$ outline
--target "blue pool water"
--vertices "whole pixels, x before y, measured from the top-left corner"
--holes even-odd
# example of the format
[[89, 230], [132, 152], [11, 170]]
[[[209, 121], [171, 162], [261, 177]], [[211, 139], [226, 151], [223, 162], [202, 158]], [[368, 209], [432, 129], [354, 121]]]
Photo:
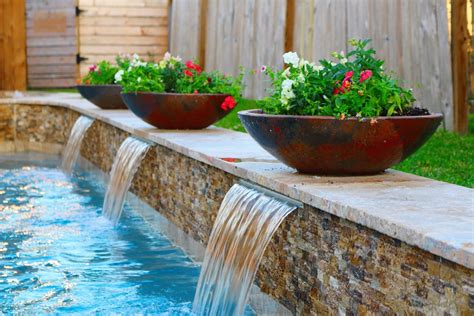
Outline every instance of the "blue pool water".
[[151, 229], [144, 220], [126, 205], [120, 224], [115, 227], [101, 215], [105, 187], [95, 176], [87, 172], [77, 172], [71, 178], [54, 167], [57, 162], [44, 164], [4, 159], [0, 161], [0, 313], [42, 314], [47, 313], [100, 313], [180, 315], [189, 314], [199, 274], [199, 266], [191, 261], [181, 249], [173, 245], [166, 237]]

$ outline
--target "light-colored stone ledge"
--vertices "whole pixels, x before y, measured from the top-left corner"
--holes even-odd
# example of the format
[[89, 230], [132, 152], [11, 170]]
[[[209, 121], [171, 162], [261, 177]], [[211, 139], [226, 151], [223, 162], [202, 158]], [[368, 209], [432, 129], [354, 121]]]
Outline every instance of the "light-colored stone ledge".
[[33, 104], [65, 107], [105, 122], [139, 137], [146, 139], [237, 176], [298, 200], [332, 214], [370, 228], [392, 237], [474, 270], [474, 190], [401, 172], [390, 170], [381, 175], [358, 177], [321, 177], [298, 174], [292, 169], [280, 163], [263, 149], [248, 134], [212, 127], [204, 130], [192, 131], [181, 131], [159, 130], [142, 121], [127, 110], [101, 110], [75, 94], [52, 94], [42, 96], [13, 99], [0, 99], [0, 104]]

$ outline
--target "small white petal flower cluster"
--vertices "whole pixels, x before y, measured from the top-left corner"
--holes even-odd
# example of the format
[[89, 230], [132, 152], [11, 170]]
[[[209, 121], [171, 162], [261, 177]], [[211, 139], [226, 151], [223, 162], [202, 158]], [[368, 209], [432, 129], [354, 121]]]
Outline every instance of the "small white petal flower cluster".
[[137, 54], [133, 54], [132, 58], [130, 62], [130, 65], [128, 69], [130, 72], [131, 68], [137, 67], [144, 66], [148, 65], [147, 64], [147, 63], [141, 60], [139, 55]]
[[180, 62], [183, 60], [178, 56], [173, 56], [168, 52], [167, 51], [164, 55], [164, 57], [159, 63], [157, 66], [161, 68], [165, 68], [165, 67], [169, 66], [173, 69], [176, 62]]
[[298, 67], [300, 59], [299, 58], [296, 52], [288, 52], [284, 54], [283, 55], [283, 59], [285, 64], [287, 64], [291, 65], [296, 68]]
[[304, 83], [308, 70], [308, 66], [312, 68], [315, 71], [320, 71], [325, 68], [312, 62], [311, 63], [304, 59], [300, 59], [296, 52], [286, 52], [283, 56], [284, 63], [290, 66], [283, 71], [282, 75], [285, 79], [282, 83], [280, 100], [283, 105], [288, 105], [290, 99], [294, 98], [295, 94], [293, 90], [295, 83]]
[[124, 70], [122, 69], [120, 70], [116, 73], [114, 77], [115, 81], [115, 83], [118, 83], [122, 81], [122, 77], [124, 73]]
[[295, 95], [292, 89], [292, 87], [294, 83], [294, 81], [289, 79], [285, 79], [282, 83], [282, 88], [280, 102], [281, 100], [282, 104], [287, 105], [289, 100], [290, 99], [295, 97]]

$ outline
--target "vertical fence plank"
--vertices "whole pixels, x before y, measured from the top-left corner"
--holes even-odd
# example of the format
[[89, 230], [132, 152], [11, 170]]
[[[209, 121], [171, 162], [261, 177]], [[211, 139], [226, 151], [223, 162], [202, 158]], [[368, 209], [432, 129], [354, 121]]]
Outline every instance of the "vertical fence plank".
[[25, 90], [27, 82], [26, 77], [26, 35], [25, 12], [25, 1], [21, 0], [3, 0], [0, 6], [0, 60], [0, 90]]
[[445, 116], [444, 127], [449, 130], [453, 130], [454, 120], [453, 115], [453, 91], [452, 78], [450, 74], [452, 74], [452, 67], [450, 49], [447, 48], [449, 42], [448, 21], [448, 17], [446, 4], [442, 1], [438, 1], [436, 6], [437, 20], [437, 42], [439, 54], [439, 79], [440, 83], [439, 92], [440, 100], [439, 100], [441, 111]]
[[467, 133], [468, 127], [468, 113], [467, 94], [468, 62], [468, 42], [467, 19], [467, 0], [453, 0], [451, 7], [451, 36], [453, 72], [454, 125], [454, 129], [461, 134]]

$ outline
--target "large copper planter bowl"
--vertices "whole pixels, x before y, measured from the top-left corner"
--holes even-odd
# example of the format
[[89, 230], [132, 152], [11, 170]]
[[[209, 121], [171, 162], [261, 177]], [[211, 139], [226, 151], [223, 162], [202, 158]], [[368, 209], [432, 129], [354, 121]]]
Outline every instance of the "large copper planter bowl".
[[222, 94], [186, 94], [164, 93], [138, 93], [122, 93], [122, 97], [127, 106], [133, 113], [146, 122], [160, 129], [202, 129], [207, 127], [219, 120], [232, 111], [221, 109], [221, 105], [227, 96]]
[[403, 160], [423, 145], [436, 130], [442, 119], [442, 114], [435, 114], [423, 116], [379, 117], [375, 123], [368, 120], [360, 121], [354, 118], [343, 120], [338, 120], [332, 117], [316, 116], [296, 116], [263, 114], [261, 110], [240, 111], [238, 114], [244, 126], [250, 135], [266, 150], [281, 161], [302, 173], [324, 175], [366, 175], [379, 173]]
[[92, 103], [99, 107], [103, 109], [127, 109], [127, 108], [122, 99], [120, 94], [122, 89], [120, 85], [77, 85], [76, 87], [81, 95]]

